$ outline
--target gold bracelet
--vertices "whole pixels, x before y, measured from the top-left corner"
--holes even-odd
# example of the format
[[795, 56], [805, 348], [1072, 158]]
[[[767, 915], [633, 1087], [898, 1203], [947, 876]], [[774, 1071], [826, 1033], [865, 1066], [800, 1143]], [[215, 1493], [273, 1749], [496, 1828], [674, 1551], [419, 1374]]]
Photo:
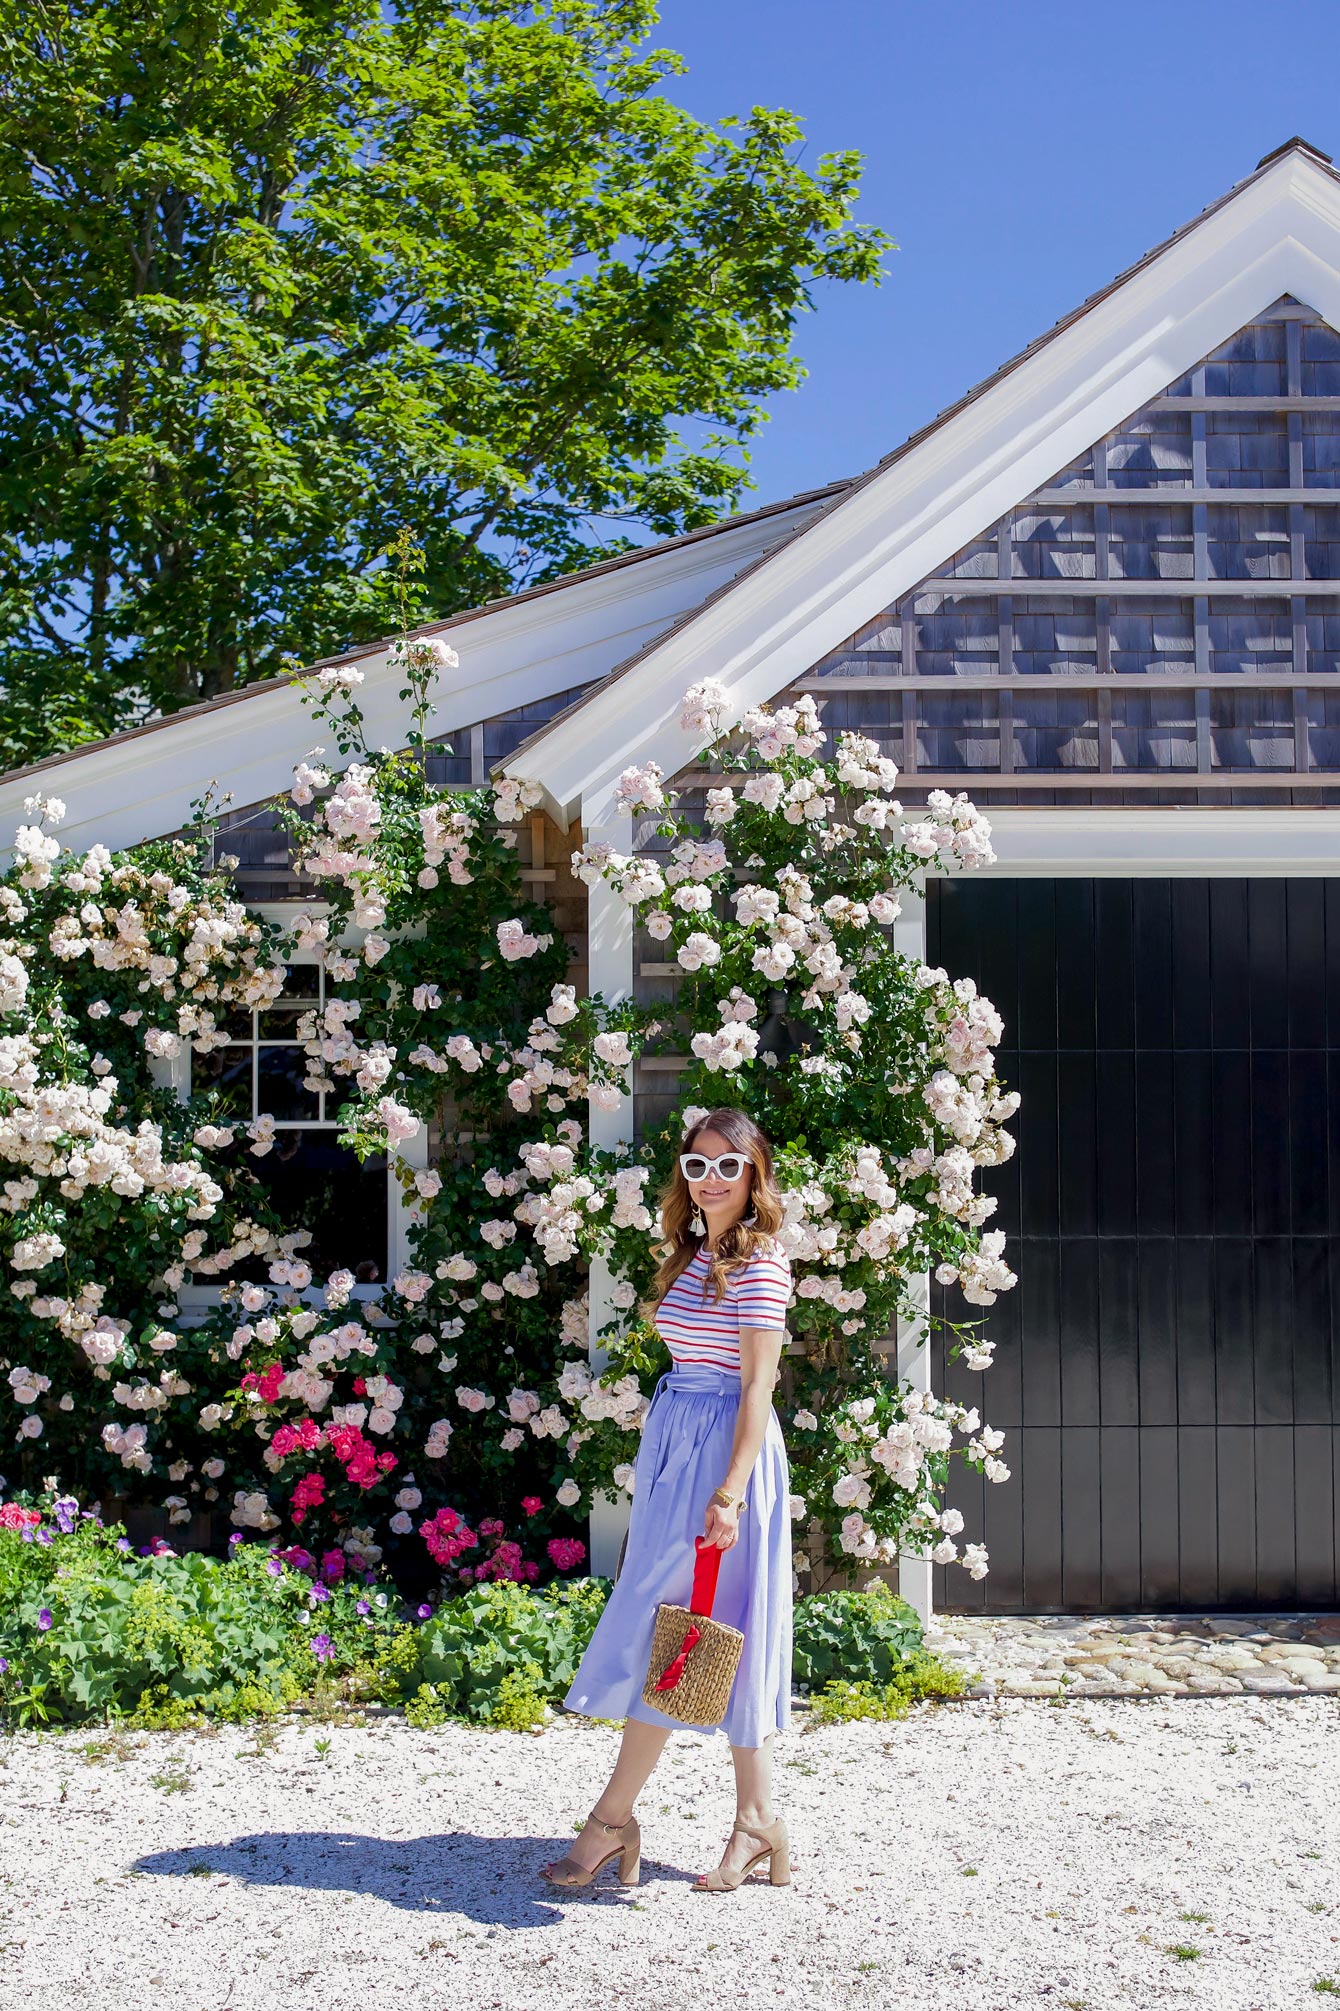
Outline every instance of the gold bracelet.
[[726, 1508], [737, 1504], [740, 1498], [739, 1496], [731, 1493], [723, 1487], [718, 1487], [711, 1498], [713, 1504]]

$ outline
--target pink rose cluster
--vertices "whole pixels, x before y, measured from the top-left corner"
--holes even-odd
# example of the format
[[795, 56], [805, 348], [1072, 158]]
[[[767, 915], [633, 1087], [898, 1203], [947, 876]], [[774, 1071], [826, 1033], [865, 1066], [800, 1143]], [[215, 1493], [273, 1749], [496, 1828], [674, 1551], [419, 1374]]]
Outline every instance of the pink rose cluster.
[[275, 1362], [261, 1374], [250, 1370], [242, 1376], [240, 1386], [243, 1391], [254, 1391], [269, 1405], [277, 1400], [285, 1372], [282, 1364]]
[[[458, 1583], [466, 1585], [484, 1581], [531, 1583], [539, 1577], [540, 1565], [523, 1557], [521, 1543], [506, 1536], [506, 1525], [500, 1517], [487, 1517], [480, 1520], [476, 1534], [467, 1527], [455, 1509], [445, 1507], [419, 1527], [433, 1558], [445, 1570], [456, 1565], [463, 1552], [483, 1542], [488, 1552], [479, 1562], [459, 1565], [455, 1573]], [[565, 1572], [576, 1568], [586, 1556], [586, 1544], [575, 1538], [557, 1537], [547, 1543], [547, 1554], [557, 1570]], [[543, 1507], [539, 1497], [526, 1497], [520, 1505], [528, 1518]]]
[[34, 1509], [25, 1508], [11, 1502], [0, 1505], [0, 1529], [19, 1530], [37, 1525], [41, 1519], [40, 1512]]
[[291, 1516], [295, 1527], [301, 1526], [309, 1509], [323, 1505], [325, 1494], [325, 1479], [320, 1473], [310, 1472], [300, 1479], [291, 1497]]
[[322, 1443], [322, 1430], [311, 1417], [306, 1417], [296, 1422], [283, 1424], [276, 1429], [270, 1441], [270, 1450], [277, 1455], [283, 1457], [296, 1450], [315, 1450]]
[[443, 1506], [433, 1517], [420, 1524], [420, 1532], [434, 1560], [444, 1569], [453, 1564], [463, 1550], [474, 1547], [479, 1538], [466, 1526], [457, 1512], [448, 1506]]
[[535, 1561], [523, 1561], [520, 1544], [504, 1538], [505, 1525], [500, 1518], [486, 1518], [479, 1523], [479, 1535], [491, 1544], [489, 1557], [475, 1567], [464, 1567], [459, 1576], [467, 1582], [492, 1579], [498, 1581], [521, 1583], [533, 1581], [538, 1575], [539, 1567]]
[[[345, 1469], [345, 1478], [354, 1486], [367, 1490], [398, 1465], [397, 1456], [388, 1451], [380, 1452], [354, 1426], [329, 1426], [323, 1432], [308, 1418], [293, 1424], [281, 1426], [270, 1443], [283, 1457], [295, 1450], [316, 1450], [323, 1444], [328, 1445]], [[320, 1473], [308, 1472], [298, 1482], [291, 1497], [291, 1514], [295, 1526], [300, 1526], [310, 1508], [324, 1505], [326, 1481]]]
[[352, 1426], [333, 1426], [326, 1429], [326, 1441], [344, 1466], [347, 1480], [364, 1490], [374, 1486], [382, 1474], [395, 1468], [398, 1463], [396, 1456], [388, 1451], [379, 1453], [357, 1428]]
[[[537, 1561], [523, 1558], [521, 1543], [506, 1536], [506, 1524], [498, 1517], [481, 1518], [476, 1532], [472, 1532], [454, 1509], [444, 1508], [419, 1528], [434, 1559], [445, 1570], [456, 1565], [463, 1552], [483, 1543], [488, 1553], [478, 1562], [459, 1565], [454, 1574], [461, 1585], [489, 1581], [533, 1584], [542, 1568]], [[576, 1538], [553, 1538], [547, 1546], [548, 1557], [558, 1571], [573, 1570], [586, 1556], [586, 1545]], [[526, 1497], [520, 1506], [528, 1517], [543, 1508], [539, 1497]]]

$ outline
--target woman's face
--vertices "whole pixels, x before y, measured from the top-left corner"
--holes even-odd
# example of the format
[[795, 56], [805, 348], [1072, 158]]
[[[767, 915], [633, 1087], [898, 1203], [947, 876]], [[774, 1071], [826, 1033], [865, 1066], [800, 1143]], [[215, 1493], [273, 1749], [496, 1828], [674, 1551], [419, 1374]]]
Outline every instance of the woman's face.
[[[728, 1223], [744, 1212], [752, 1183], [753, 1167], [746, 1159], [734, 1181], [726, 1181], [718, 1171], [710, 1171], [701, 1181], [686, 1180], [692, 1201], [703, 1211], [722, 1216]], [[712, 1161], [721, 1155], [740, 1151], [727, 1138], [709, 1128], [698, 1132], [690, 1149]]]

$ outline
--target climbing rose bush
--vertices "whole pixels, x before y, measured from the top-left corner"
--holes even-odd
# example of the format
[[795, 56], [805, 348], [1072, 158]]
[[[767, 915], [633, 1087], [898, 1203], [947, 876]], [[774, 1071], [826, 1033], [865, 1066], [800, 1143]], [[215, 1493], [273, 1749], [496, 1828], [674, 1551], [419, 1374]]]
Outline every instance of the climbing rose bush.
[[[971, 1407], [948, 1403], [889, 1373], [882, 1351], [901, 1322], [927, 1324], [919, 1284], [929, 1270], [971, 1306], [988, 1306], [1017, 1280], [1005, 1261], [1003, 1232], [986, 1228], [997, 1202], [977, 1189], [976, 1171], [1002, 1163], [1014, 1149], [1005, 1125], [1020, 1101], [994, 1074], [1001, 1018], [973, 984], [897, 952], [891, 934], [905, 894], [930, 858], [964, 871], [993, 861], [988, 826], [964, 794], [930, 791], [925, 811], [907, 816], [893, 793], [898, 769], [868, 737], [843, 732], [830, 754], [814, 700], [749, 710], [729, 733], [726, 692], [708, 680], [686, 693], [681, 718], [720, 780], [676, 798], [654, 763], [624, 772], [617, 793], [640, 827], [631, 852], [589, 842], [572, 860], [581, 877], [613, 887], [664, 959], [678, 968], [677, 1022], [666, 1038], [691, 1057], [674, 1112], [643, 1149], [659, 1183], [686, 1125], [722, 1102], [744, 1107], [773, 1140], [786, 1214], [779, 1238], [793, 1264], [791, 1332], [803, 1345], [788, 1360], [793, 1396], [787, 1440], [797, 1489], [791, 1511], [804, 1538], [795, 1563], [888, 1562], [908, 1547], [985, 1574], [984, 1546], [956, 1543], [964, 1519], [940, 1503], [951, 1457], [960, 1456], [994, 1482], [1008, 1479], [1001, 1436]], [[630, 1320], [605, 1336], [616, 1360], [647, 1361], [649, 1340], [630, 1314], [650, 1281], [650, 1250], [622, 1240], [618, 1254]], [[950, 1356], [979, 1371], [990, 1366], [994, 1347], [961, 1321], [950, 1323]], [[790, 1037], [764, 1039], [769, 1014], [782, 1017]]]
[[[441, 643], [406, 637], [398, 648], [411, 724], [401, 751], [368, 749], [353, 684], [321, 672], [307, 696], [346, 760], [339, 771], [316, 746], [296, 769], [287, 817], [298, 863], [320, 897], [281, 934], [245, 916], [218, 875], [188, 884], [143, 850], [97, 870], [131, 874], [149, 939], [117, 976], [117, 1085], [97, 1120], [150, 1131], [149, 1161], [188, 1169], [133, 1193], [76, 1179], [74, 1195], [21, 1192], [6, 1253], [19, 1286], [82, 1247], [111, 1246], [139, 1304], [106, 1311], [90, 1265], [72, 1290], [105, 1359], [96, 1362], [42, 1289], [18, 1293], [32, 1343], [2, 1359], [21, 1442], [64, 1410], [62, 1483], [131, 1473], [136, 1491], [184, 1522], [201, 1500], [224, 1502], [234, 1526], [369, 1568], [385, 1555], [417, 1556], [453, 1583], [575, 1569], [593, 1494], [626, 1492], [662, 1349], [637, 1314], [654, 1270], [655, 1194], [686, 1121], [723, 1100], [747, 1108], [776, 1140], [795, 1290], [788, 1437], [796, 1480], [797, 1564], [879, 1562], [924, 1543], [980, 1576], [987, 1559], [939, 1502], [953, 1455], [1003, 1481], [999, 1432], [888, 1374], [876, 1346], [916, 1310], [915, 1281], [928, 1269], [981, 1307], [1014, 1282], [974, 1173], [1008, 1157], [1015, 1097], [993, 1075], [1000, 1020], [970, 984], [895, 953], [890, 932], [903, 892], [931, 856], [968, 869], [991, 859], [988, 828], [966, 799], [935, 792], [925, 812], [906, 818], [891, 792], [897, 772], [870, 741], [843, 735], [830, 762], [813, 704], [757, 709], [723, 735], [724, 693], [704, 683], [684, 700], [720, 784], [680, 802], [651, 763], [620, 781], [642, 839], [627, 855], [590, 845], [573, 858], [580, 877], [611, 884], [683, 976], [673, 1013], [579, 996], [566, 977], [568, 950], [519, 874], [516, 827], [540, 799], [524, 778], [466, 792], [430, 784], [425, 760], [433, 678], [455, 660]], [[305, 1233], [241, 1208], [249, 1160], [270, 1149], [275, 1124], [177, 1102], [146, 1070], [219, 1042], [218, 1005], [265, 1003], [295, 954], [324, 969], [324, 1003], [298, 1020], [308, 1088], [341, 1098], [342, 1138], [361, 1155], [386, 1154], [409, 1209], [409, 1258], [378, 1293], [359, 1292], [347, 1270], [319, 1280], [302, 1256]], [[69, 980], [138, 935], [120, 882], [115, 903], [76, 905], [91, 867], [52, 850], [47, 809], [8, 876], [22, 905], [25, 872], [69, 888], [39, 929], [15, 908], [0, 970], [16, 1047], [0, 1113], [29, 1108], [43, 1081], [32, 999], [57, 1000], [65, 1081], [92, 1096], [101, 1083]], [[690, 1054], [676, 1111], [634, 1150], [592, 1147], [585, 1113], [622, 1104], [636, 1055], [650, 1044]], [[603, 1371], [588, 1360], [587, 1271], [600, 1258], [614, 1278]], [[220, 1304], [200, 1320], [174, 1298], [187, 1278], [221, 1281]], [[266, 1258], [266, 1282], [227, 1280], [241, 1255]], [[969, 1366], [987, 1367], [991, 1346], [955, 1329]], [[65, 1388], [57, 1337], [87, 1364]], [[780, 1009], [793, 1031], [789, 1046], [764, 1036]], [[145, 1024], [127, 1025], [121, 994], [133, 986]], [[71, 1179], [63, 1148], [43, 1178]], [[122, 1088], [131, 1040], [139, 1074]]]
[[0, 889], [0, 1387], [12, 1405], [13, 1438], [43, 1468], [56, 1463], [101, 1481], [117, 1471], [147, 1474], [154, 1465], [148, 1420], [194, 1396], [172, 1325], [185, 1281], [290, 1245], [246, 1167], [228, 1171], [218, 1157], [232, 1130], [212, 1122], [208, 1100], [183, 1105], [168, 1082], [173, 1064], [188, 1051], [205, 1054], [223, 1039], [219, 1022], [229, 1010], [266, 1003], [283, 982], [269, 930], [238, 903], [225, 871], [212, 863], [206, 822], [189, 837], [115, 855], [96, 845], [81, 855], [63, 849], [54, 832], [65, 814], [59, 799], [31, 797]]

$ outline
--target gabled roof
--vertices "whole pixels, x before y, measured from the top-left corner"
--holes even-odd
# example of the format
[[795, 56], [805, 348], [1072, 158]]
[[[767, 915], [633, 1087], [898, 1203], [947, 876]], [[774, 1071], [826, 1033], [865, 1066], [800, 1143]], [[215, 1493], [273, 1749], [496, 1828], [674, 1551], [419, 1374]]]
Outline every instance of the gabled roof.
[[[583, 686], [640, 647], [762, 552], [786, 537], [846, 486], [839, 482], [625, 554], [417, 630], [417, 634], [460, 636], [460, 668], [438, 682], [433, 733], [445, 737], [486, 718]], [[63, 797], [70, 813], [60, 835], [75, 848], [96, 841], [117, 847], [181, 827], [193, 802], [212, 781], [240, 807], [264, 801], [288, 789], [293, 767], [322, 736], [289, 678], [276, 678], [230, 692], [99, 742], [84, 745], [0, 777], [0, 845], [21, 820], [23, 800], [39, 787]], [[387, 670], [388, 638], [311, 665], [355, 664], [365, 673], [360, 693], [370, 744], [393, 743], [404, 728], [400, 675]]]
[[768, 699], [1106, 434], [1282, 294], [1291, 293], [1340, 329], [1340, 175], [1320, 151], [1295, 138], [1265, 157], [1249, 175], [830, 500], [815, 518], [609, 672], [599, 684], [521, 743], [498, 771], [541, 781], [555, 815], [591, 819], [607, 814], [617, 773], [630, 764], [656, 760], [667, 775], [677, 773], [698, 750], [678, 724], [679, 698], [690, 683], [710, 675], [730, 689], [736, 715]]

